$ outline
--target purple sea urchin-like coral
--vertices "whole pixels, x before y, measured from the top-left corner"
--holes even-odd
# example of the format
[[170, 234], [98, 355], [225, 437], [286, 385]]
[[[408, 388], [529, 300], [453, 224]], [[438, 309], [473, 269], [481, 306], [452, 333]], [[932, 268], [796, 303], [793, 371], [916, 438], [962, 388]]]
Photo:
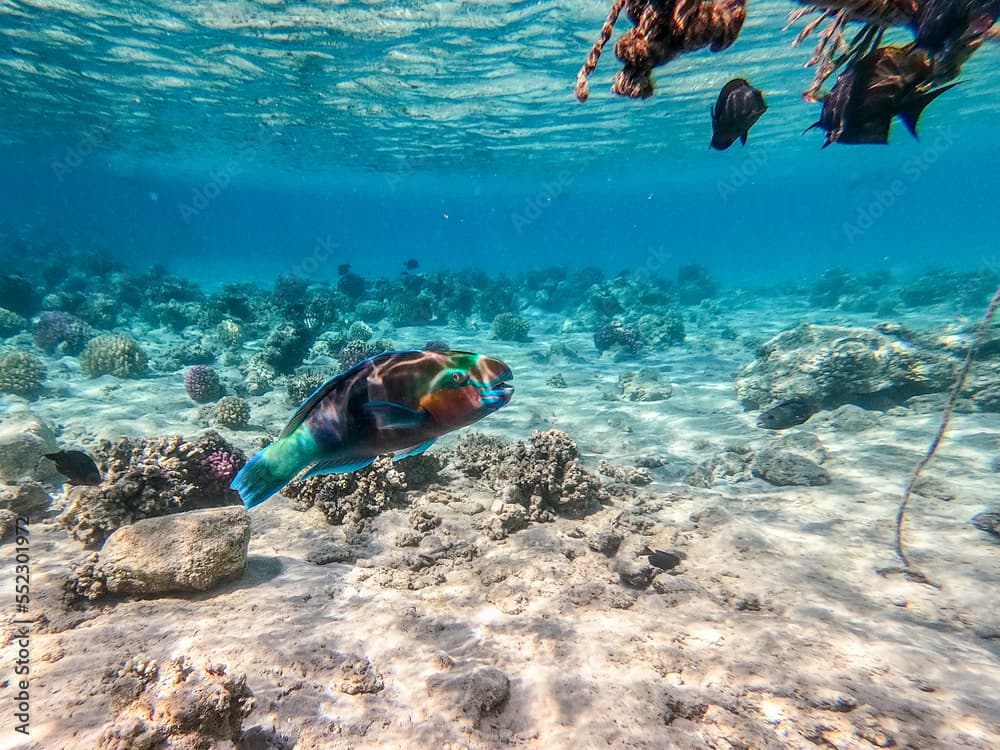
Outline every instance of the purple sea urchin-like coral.
[[231, 450], [220, 448], [199, 459], [197, 464], [205, 478], [211, 481], [228, 487], [229, 484], [245, 463], [243, 456]]
[[639, 353], [644, 345], [639, 333], [633, 328], [624, 326], [620, 321], [613, 321], [594, 332], [594, 346], [601, 352], [611, 349], [620, 349], [633, 354]]
[[50, 353], [56, 351], [68, 354], [79, 354], [84, 348], [87, 342], [95, 336], [95, 331], [88, 323], [74, 315], [61, 311], [45, 311], [40, 316], [34, 328], [34, 343], [41, 349]]
[[223, 389], [218, 373], [212, 368], [205, 365], [195, 365], [187, 370], [184, 377], [185, 389], [190, 398], [199, 403], [204, 403], [217, 400], [222, 394]]

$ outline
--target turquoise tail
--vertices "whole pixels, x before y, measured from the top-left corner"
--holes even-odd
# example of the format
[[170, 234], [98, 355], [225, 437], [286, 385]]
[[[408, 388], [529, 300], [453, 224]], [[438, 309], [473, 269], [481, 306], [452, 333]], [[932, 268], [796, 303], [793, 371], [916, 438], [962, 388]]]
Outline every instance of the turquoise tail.
[[288, 462], [279, 460], [283, 451], [274, 449], [284, 442], [280, 440], [256, 454], [241, 470], [232, 481], [230, 488], [239, 493], [246, 509], [257, 506], [278, 492], [294, 478], [300, 467], [296, 466], [289, 472]]

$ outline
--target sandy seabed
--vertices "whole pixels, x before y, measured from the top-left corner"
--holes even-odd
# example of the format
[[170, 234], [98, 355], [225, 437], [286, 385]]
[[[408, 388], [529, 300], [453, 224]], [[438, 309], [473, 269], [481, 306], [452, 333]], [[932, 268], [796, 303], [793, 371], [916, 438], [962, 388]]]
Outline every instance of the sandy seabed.
[[[705, 328], [690, 327], [687, 345], [625, 364], [598, 360], [588, 334], [537, 333], [530, 344], [509, 344], [440, 329], [403, 329], [413, 345], [432, 338], [502, 357], [514, 368], [516, 392], [510, 405], [475, 428], [507, 438], [527, 438], [533, 430], [558, 428], [573, 437], [592, 472], [602, 460], [628, 466], [656, 458], [652, 483], [623, 492], [591, 516], [532, 525], [494, 542], [475, 526], [496, 497], [456, 474], [432, 496], [413, 495], [441, 518], [435, 543], [473, 553], [440, 556], [428, 569], [413, 570], [412, 552], [393, 543], [408, 528], [409, 508], [392, 509], [377, 517], [352, 563], [315, 563], [330, 545], [348, 544], [342, 527], [329, 526], [317, 510], [301, 512], [279, 495], [253, 511], [248, 565], [242, 578], [203, 594], [107, 601], [75, 609], [62, 604], [62, 581], [84, 551], [52, 517], [32, 519], [31, 733], [27, 740], [12, 732], [15, 642], [5, 637], [1, 747], [90, 748], [113, 716], [105, 676], [138, 655], [162, 662], [182, 654], [196, 665], [223, 663], [231, 675], [245, 674], [255, 700], [240, 747], [349, 748], [978, 748], [1000, 748], [1000, 545], [968, 523], [972, 515], [1000, 504], [1000, 482], [990, 463], [1000, 451], [1000, 414], [959, 414], [929, 474], [952, 500], [915, 497], [906, 531], [912, 558], [941, 588], [875, 573], [895, 563], [891, 538], [900, 491], [937, 427], [937, 413], [881, 413], [869, 428], [847, 432], [822, 414], [780, 435], [758, 430], [736, 400], [732, 378], [753, 353]], [[30, 404], [2, 402], [11, 411], [26, 408], [60, 430], [60, 443], [79, 446], [123, 434], [196, 436], [205, 426], [176, 373], [131, 381], [84, 378], [70, 357], [48, 361], [52, 395]], [[818, 487], [774, 487], [761, 480], [694, 488], [682, 480], [694, 466], [731, 443], [779, 441], [792, 432], [812, 433], [821, 442], [832, 483]], [[871, 319], [790, 308], [734, 311], [727, 322], [738, 331], [766, 336], [801, 320], [871, 325]], [[262, 435], [280, 428], [291, 412], [282, 390], [251, 398], [252, 426], [223, 436], [251, 453]], [[656, 368], [675, 387], [671, 399], [647, 404], [612, 400], [619, 373], [639, 366]], [[485, 666], [509, 677], [509, 696], [495, 711], [472, 711], [462, 696], [463, 680]], [[645, 545], [682, 554], [682, 564], [639, 587], [621, 577]], [[365, 661], [382, 686], [372, 692], [344, 692], [344, 663]], [[1, 565], [6, 633], [13, 632], [13, 545], [7, 542]], [[557, 340], [587, 356], [585, 363], [549, 364], [541, 355]], [[610, 529], [624, 536], [616, 555], [596, 551], [589, 541]], [[557, 330], [560, 321], [538, 316], [533, 331]], [[545, 385], [555, 372], [563, 373], [567, 389]], [[456, 445], [449, 435], [432, 452]]]

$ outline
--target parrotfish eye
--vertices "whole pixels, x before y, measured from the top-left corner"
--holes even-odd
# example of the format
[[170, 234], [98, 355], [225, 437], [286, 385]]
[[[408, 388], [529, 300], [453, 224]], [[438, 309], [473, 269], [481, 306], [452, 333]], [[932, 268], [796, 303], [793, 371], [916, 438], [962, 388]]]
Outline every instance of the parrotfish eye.
[[469, 374], [465, 372], [458, 371], [454, 371], [451, 376], [451, 379], [453, 383], [459, 386], [465, 385], [469, 380]]

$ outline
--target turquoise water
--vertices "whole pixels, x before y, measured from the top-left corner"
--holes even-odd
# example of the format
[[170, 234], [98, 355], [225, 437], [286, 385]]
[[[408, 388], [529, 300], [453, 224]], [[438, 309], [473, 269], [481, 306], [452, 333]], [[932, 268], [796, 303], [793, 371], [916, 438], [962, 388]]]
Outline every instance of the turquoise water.
[[[995, 95], [1000, 46], [988, 42], [965, 67], [962, 85], [932, 104], [922, 120], [918, 143], [897, 122], [888, 147], [837, 146], [821, 151], [821, 131], [801, 132], [818, 118], [820, 106], [800, 100], [813, 72], [805, 67], [814, 39], [793, 50], [796, 29], [781, 31], [791, 3], [751, 2], [743, 34], [730, 50], [689, 54], [655, 71], [657, 93], [647, 101], [630, 101], [608, 92], [617, 63], [609, 46], [591, 80], [591, 99], [583, 105], [573, 99], [574, 78], [609, 8], [598, 2], [480, 3], [245, 3], [5, 2], [0, 7], [4, 93], [0, 99], [1, 221], [8, 229], [90, 242], [131, 264], [159, 263], [211, 285], [305, 270], [315, 280], [335, 278], [337, 264], [350, 261], [362, 274], [393, 274], [405, 258], [417, 257], [425, 269], [476, 268], [506, 272], [547, 264], [596, 265], [609, 272], [646, 269], [671, 275], [679, 265], [699, 261], [725, 282], [746, 284], [813, 276], [830, 265], [907, 274], [940, 265], [976, 269], [995, 261], [995, 176], [1000, 160], [993, 138], [1000, 105]], [[711, 153], [709, 109], [723, 83], [739, 75], [763, 90], [770, 108], [750, 134], [749, 146]], [[631, 26], [623, 16], [615, 35]]]

